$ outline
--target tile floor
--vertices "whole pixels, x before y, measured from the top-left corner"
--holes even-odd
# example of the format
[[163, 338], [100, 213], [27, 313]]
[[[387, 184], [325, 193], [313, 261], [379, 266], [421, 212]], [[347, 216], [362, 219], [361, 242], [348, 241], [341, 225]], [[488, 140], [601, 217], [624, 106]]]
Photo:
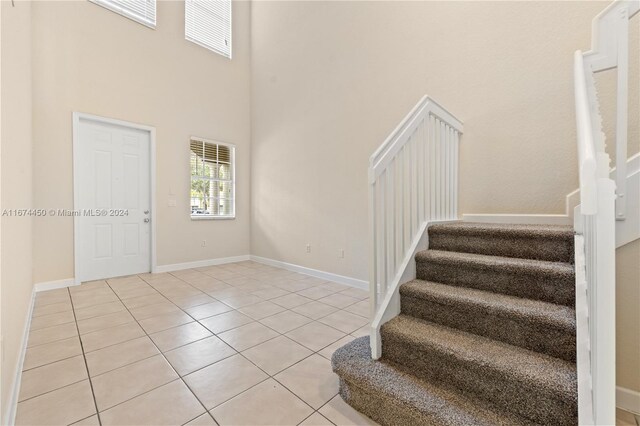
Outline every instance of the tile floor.
[[367, 292], [308, 276], [252, 262], [231, 264], [159, 274], [146, 274], [85, 283], [81, 286], [38, 293], [35, 302], [23, 371], [16, 421], [20, 425], [56, 424], [97, 425], [318, 425], [373, 424], [370, 420], [349, 407], [337, 396], [338, 378], [331, 370], [330, 357], [336, 348], [356, 337], [366, 334], [368, 307]]

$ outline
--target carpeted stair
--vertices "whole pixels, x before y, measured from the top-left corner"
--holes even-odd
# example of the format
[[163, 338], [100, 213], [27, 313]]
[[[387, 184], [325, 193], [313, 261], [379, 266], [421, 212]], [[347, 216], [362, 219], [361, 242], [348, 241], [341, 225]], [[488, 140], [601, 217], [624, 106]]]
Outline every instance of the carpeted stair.
[[429, 226], [429, 250], [416, 254], [417, 279], [402, 285], [400, 289], [401, 314], [382, 326], [382, 358], [378, 361], [371, 360], [368, 337], [357, 339], [337, 350], [332, 360], [334, 370], [340, 377], [340, 394], [346, 402], [383, 425], [576, 425], [577, 421], [576, 337], [574, 299], [573, 234], [571, 227], [550, 226], [484, 224], [456, 222]]

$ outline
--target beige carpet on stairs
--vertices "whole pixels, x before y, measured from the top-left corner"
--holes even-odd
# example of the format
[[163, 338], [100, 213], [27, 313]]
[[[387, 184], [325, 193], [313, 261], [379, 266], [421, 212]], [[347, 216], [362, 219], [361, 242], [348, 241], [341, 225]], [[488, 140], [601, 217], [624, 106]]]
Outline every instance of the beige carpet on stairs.
[[483, 224], [460, 222], [434, 225], [429, 228], [429, 249], [416, 255], [417, 279], [402, 285], [400, 289], [401, 314], [382, 326], [382, 358], [378, 361], [371, 360], [368, 337], [358, 339], [337, 350], [332, 359], [333, 369], [340, 377], [340, 394], [346, 402], [383, 425], [549, 425], [577, 425], [577, 400], [573, 233], [571, 227], [553, 226]]

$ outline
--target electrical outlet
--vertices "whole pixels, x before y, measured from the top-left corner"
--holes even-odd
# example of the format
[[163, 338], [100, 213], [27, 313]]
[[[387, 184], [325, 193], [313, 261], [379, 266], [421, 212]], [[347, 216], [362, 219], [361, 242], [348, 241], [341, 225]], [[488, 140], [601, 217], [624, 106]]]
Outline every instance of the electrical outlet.
[[345, 252], [344, 254], [344, 249], [339, 249], [337, 253], [337, 257], [341, 259], [342, 258], [344, 258]]
[[175, 199], [169, 199], [168, 202], [168, 206], [171, 207], [176, 207], [177, 203]]
[[201, 245], [201, 247], [206, 247], [206, 240], [202, 240]]
[[306, 246], [306, 253], [311, 253], [311, 246], [312, 245], [308, 244]]

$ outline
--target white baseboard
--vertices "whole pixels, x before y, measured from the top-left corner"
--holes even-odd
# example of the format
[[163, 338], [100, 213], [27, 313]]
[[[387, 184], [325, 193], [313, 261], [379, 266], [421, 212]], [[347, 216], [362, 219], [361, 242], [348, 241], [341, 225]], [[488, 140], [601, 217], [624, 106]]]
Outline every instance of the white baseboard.
[[194, 268], [198, 268], [218, 265], [237, 262], [246, 261], [250, 259], [250, 255], [243, 255], [239, 256], [220, 258], [203, 260], [191, 262], [180, 263], [176, 264], [162, 265], [157, 266], [154, 273], [162, 273], [175, 271]]
[[370, 284], [366, 281], [354, 278], [331, 273], [280, 261], [253, 255], [251, 255], [250, 260], [260, 263], [304, 274], [353, 287], [368, 290]]
[[616, 406], [621, 409], [635, 413], [640, 413], [640, 392], [618, 386], [616, 389]]
[[463, 214], [463, 220], [470, 222], [493, 223], [524, 224], [564, 225], [573, 225], [571, 218], [567, 215], [553, 214]]
[[70, 278], [66, 279], [52, 281], [44, 282], [34, 284], [34, 291], [37, 292], [52, 290], [56, 289], [69, 287], [79, 285], [74, 278]]
[[35, 300], [35, 286], [32, 292], [29, 307], [25, 321], [25, 325], [23, 331], [20, 353], [16, 367], [13, 383], [12, 382], [9, 398], [8, 409], [4, 419], [2, 419], [2, 425], [14, 425], [16, 414], [19, 395], [21, 382], [21, 378], [27, 346], [28, 337], [29, 333], [32, 316]]

